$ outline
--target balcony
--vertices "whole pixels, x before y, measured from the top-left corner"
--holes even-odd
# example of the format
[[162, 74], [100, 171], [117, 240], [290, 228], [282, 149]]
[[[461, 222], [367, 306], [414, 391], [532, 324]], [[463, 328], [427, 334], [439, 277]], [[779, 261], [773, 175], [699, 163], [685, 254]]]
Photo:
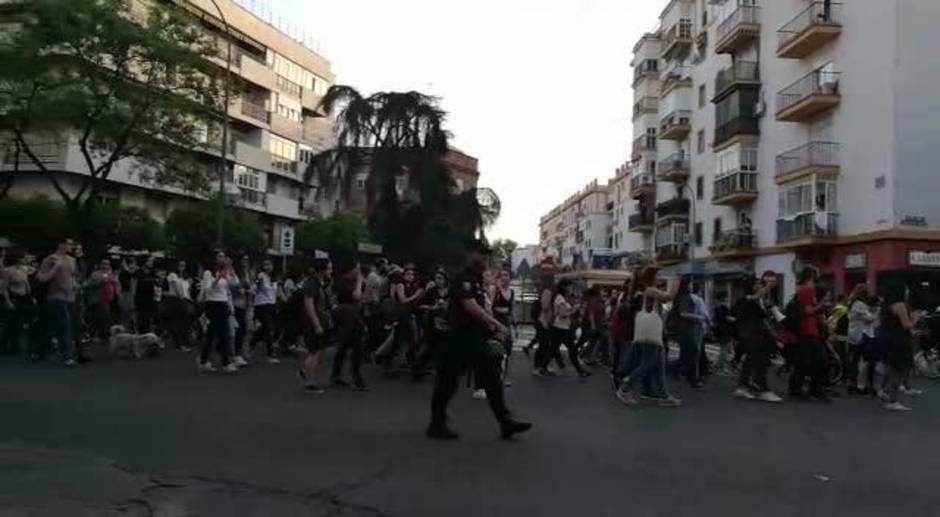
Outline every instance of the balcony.
[[664, 59], [669, 59], [673, 56], [681, 56], [687, 54], [691, 49], [693, 42], [693, 24], [691, 19], [681, 19], [681, 20], [663, 32], [661, 56]]
[[691, 118], [692, 112], [689, 110], [676, 110], [661, 119], [660, 124], [659, 137], [666, 140], [681, 141], [686, 139], [691, 130]]
[[733, 13], [720, 23], [717, 29], [717, 40], [715, 52], [719, 54], [732, 54], [741, 50], [751, 43], [752, 41], [760, 36], [760, 7], [750, 5], [740, 5]]
[[270, 124], [270, 113], [263, 104], [256, 103], [245, 98], [241, 98], [238, 102], [240, 104], [240, 108], [239, 112], [243, 115], [263, 124]]
[[[66, 169], [67, 146], [66, 142], [48, 141], [46, 142], [28, 142], [30, 150], [46, 170], [53, 171], [61, 171]], [[0, 142], [0, 170], [7, 171], [33, 172], [42, 170], [24, 150], [18, 149], [12, 141]]]
[[642, 157], [642, 153], [656, 150], [657, 138], [656, 136], [647, 134], [635, 139], [632, 146], [632, 152], [631, 157], [633, 161], [638, 160]]
[[830, 240], [838, 234], [838, 213], [813, 212], [789, 218], [782, 218], [777, 220], [777, 243], [791, 246], [810, 245]]
[[325, 117], [326, 115], [321, 106], [322, 96], [318, 95], [313, 91], [308, 89], [302, 90], [301, 100], [302, 108], [316, 117]]
[[751, 202], [758, 197], [758, 176], [756, 172], [744, 171], [740, 171], [726, 175], [715, 180], [714, 185], [714, 191], [712, 203], [716, 205], [734, 206]]
[[809, 176], [816, 175], [833, 178], [839, 174], [841, 168], [840, 149], [840, 143], [814, 141], [776, 156], [776, 174], [775, 179], [778, 185]]
[[777, 108], [776, 117], [777, 121], [800, 122], [806, 122], [817, 116], [838, 106], [841, 101], [839, 86], [840, 72], [826, 71], [820, 69], [812, 72], [781, 91], [777, 95]]
[[297, 161], [289, 161], [272, 155], [271, 166], [273, 169], [279, 172], [290, 176], [297, 177], [299, 168]]
[[691, 206], [690, 200], [685, 198], [675, 198], [656, 205], [656, 214], [660, 220], [675, 218], [687, 219], [689, 217], [689, 213]]
[[737, 61], [730, 67], [722, 70], [716, 75], [713, 102], [717, 103], [728, 95], [732, 91], [743, 86], [756, 88], [760, 86], [759, 65], [757, 62], [744, 61]]
[[686, 65], [677, 65], [671, 67], [665, 71], [662, 77], [662, 81], [660, 91], [660, 98], [664, 97], [674, 89], [686, 87], [691, 88], [692, 84], [691, 73], [691, 67]]
[[643, 97], [634, 104], [633, 111], [633, 118], [634, 120], [642, 114], [656, 114], [658, 111], [659, 100], [655, 97]]
[[749, 252], [754, 250], [756, 243], [756, 235], [751, 229], [736, 229], [716, 235], [710, 250], [714, 255], [731, 256]]
[[655, 222], [652, 214], [640, 213], [636, 213], [629, 216], [628, 221], [628, 229], [630, 232], [641, 233], [649, 233], [654, 230]]
[[292, 81], [285, 77], [277, 74], [276, 79], [276, 87], [278, 91], [292, 96], [298, 99], [302, 98], [302, 93], [303, 89], [301, 85]]
[[301, 122], [284, 116], [278, 113], [271, 113], [271, 130], [278, 135], [289, 139], [295, 142], [299, 141], [303, 139], [303, 126]]
[[663, 160], [659, 161], [657, 167], [658, 173], [657, 175], [659, 180], [676, 183], [684, 183], [688, 178], [690, 174], [690, 161], [686, 154], [680, 152], [672, 155]]
[[716, 150], [724, 148], [738, 140], [731, 140], [742, 135], [759, 135], [759, 123], [757, 118], [753, 116], [740, 115], [732, 119], [717, 126], [715, 130], [715, 134], [713, 146]]
[[631, 198], [636, 199], [654, 195], [656, 190], [654, 175], [649, 173], [643, 173], [632, 176], [630, 184], [630, 194]]
[[634, 69], [633, 86], [637, 85], [642, 80], [647, 78], [656, 79], [659, 75], [658, 60], [652, 59], [645, 59], [638, 64]]
[[778, 40], [777, 57], [800, 59], [808, 56], [829, 42], [838, 37], [842, 30], [841, 15], [842, 3], [816, 1], [785, 25], [778, 30]]
[[243, 187], [239, 187], [240, 194], [239, 197], [239, 205], [251, 208], [258, 209], [263, 211], [267, 205], [267, 194], [264, 192], [250, 189]]
[[656, 257], [659, 262], [665, 264], [677, 263], [687, 260], [689, 256], [690, 247], [688, 243], [672, 243], [674, 244], [669, 244], [657, 246], [656, 251]]

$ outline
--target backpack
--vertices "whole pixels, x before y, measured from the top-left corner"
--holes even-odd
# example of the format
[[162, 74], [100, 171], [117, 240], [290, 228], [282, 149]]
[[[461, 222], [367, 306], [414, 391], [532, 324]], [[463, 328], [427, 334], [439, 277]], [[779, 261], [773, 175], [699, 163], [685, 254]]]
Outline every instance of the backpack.
[[783, 322], [784, 327], [795, 335], [800, 335], [801, 308], [796, 296], [795, 294], [787, 304], [784, 312], [785, 318]]

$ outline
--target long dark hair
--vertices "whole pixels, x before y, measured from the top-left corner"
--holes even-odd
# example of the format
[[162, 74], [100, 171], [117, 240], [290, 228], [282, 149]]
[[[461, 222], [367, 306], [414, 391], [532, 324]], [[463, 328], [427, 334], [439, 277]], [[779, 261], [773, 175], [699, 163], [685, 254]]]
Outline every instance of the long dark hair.
[[553, 293], [553, 298], [560, 294], [566, 299], [570, 296], [572, 284], [571, 280], [567, 279], [561, 279], [557, 284]]

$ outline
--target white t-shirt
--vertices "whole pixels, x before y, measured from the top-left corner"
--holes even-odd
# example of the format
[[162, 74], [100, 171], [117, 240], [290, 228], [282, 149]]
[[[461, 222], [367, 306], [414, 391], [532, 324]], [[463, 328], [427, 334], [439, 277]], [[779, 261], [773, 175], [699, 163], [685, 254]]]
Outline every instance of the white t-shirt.
[[571, 316], [573, 309], [566, 299], [560, 293], [554, 297], [553, 310], [554, 318], [552, 324], [554, 328], [565, 330], [569, 330], [571, 327]]
[[206, 302], [218, 302], [229, 303], [231, 300], [230, 295], [229, 282], [226, 276], [222, 276], [216, 279], [215, 275], [211, 272], [207, 270], [203, 276], [201, 288], [201, 295]]
[[180, 298], [186, 300], [190, 299], [190, 281], [178, 275], [178, 274], [174, 272], [169, 274], [167, 278], [168, 288], [167, 296]]

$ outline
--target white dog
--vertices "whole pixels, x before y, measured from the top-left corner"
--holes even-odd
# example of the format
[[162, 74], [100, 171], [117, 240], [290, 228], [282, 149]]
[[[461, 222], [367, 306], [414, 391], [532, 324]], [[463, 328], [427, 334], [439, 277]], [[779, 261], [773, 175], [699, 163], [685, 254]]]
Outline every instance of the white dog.
[[116, 325], [111, 328], [111, 337], [109, 341], [109, 352], [111, 355], [128, 357], [136, 359], [140, 359], [146, 356], [154, 355], [165, 348], [165, 344], [156, 334], [150, 333], [139, 335], [130, 333], [122, 326]]

